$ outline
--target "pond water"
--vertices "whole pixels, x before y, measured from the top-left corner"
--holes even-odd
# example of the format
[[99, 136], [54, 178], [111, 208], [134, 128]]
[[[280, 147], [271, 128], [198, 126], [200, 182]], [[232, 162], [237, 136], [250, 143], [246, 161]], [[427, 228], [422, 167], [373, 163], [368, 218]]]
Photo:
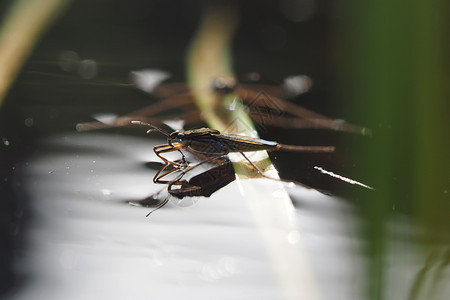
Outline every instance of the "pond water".
[[[182, 208], [171, 203], [146, 218], [149, 209], [127, 205], [124, 200], [142, 199], [158, 191], [161, 187], [152, 183], [154, 172], [145, 167], [145, 162], [155, 160], [152, 148], [156, 141], [142, 138], [96, 133], [74, 133], [41, 140], [33, 158], [20, 166], [16, 179], [30, 196], [30, 204], [32, 212], [23, 260], [16, 266], [29, 279], [24, 288], [13, 299], [45, 298], [49, 299], [64, 298], [126, 298], [209, 299], [213, 293], [217, 299], [280, 299], [282, 294], [279, 288], [259, 232], [234, 181], [208, 198], [202, 198], [192, 206]], [[348, 221], [353, 214], [351, 208], [340, 200], [312, 191], [297, 187], [289, 189], [300, 204], [301, 226], [313, 259], [320, 262], [319, 271], [324, 278], [319, 281], [329, 287], [325, 291], [342, 299], [361, 293], [359, 286], [351, 284], [360, 277], [360, 243], [356, 240], [355, 221]]]
[[[152, 139], [145, 135], [141, 138], [123, 135], [91, 132], [57, 135], [39, 141], [34, 156], [18, 165], [14, 182], [27, 191], [31, 213], [25, 244], [15, 268], [26, 280], [21, 288], [9, 299], [90, 299], [101, 298], [122, 299], [131, 297], [135, 299], [210, 299], [212, 294], [217, 299], [281, 299], [283, 294], [259, 231], [236, 183], [231, 183], [208, 198], [202, 198], [192, 206], [180, 207], [171, 202], [147, 218], [148, 208], [130, 206], [125, 201], [145, 198], [162, 188], [151, 181], [155, 172], [146, 166], [146, 162], [156, 160], [151, 147], [163, 141]], [[323, 299], [364, 299], [364, 243], [358, 235], [361, 223], [353, 206], [343, 199], [326, 195], [298, 186], [287, 188], [296, 205], [299, 230], [316, 281]], [[407, 221], [398, 219], [392, 224], [394, 234], [387, 259], [388, 273], [396, 287], [388, 290], [391, 299], [400, 299], [408, 294], [422, 262], [406, 249], [413, 247], [413, 228]]]

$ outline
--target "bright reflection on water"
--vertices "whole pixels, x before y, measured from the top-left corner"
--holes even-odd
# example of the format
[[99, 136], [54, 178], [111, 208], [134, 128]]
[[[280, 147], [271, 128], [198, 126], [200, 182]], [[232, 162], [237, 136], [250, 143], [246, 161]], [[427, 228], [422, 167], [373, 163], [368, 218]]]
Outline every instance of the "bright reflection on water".
[[[155, 170], [146, 167], [145, 162], [157, 160], [152, 150], [154, 144], [164, 142], [148, 138], [137, 138], [99, 133], [84, 133], [50, 138], [40, 144], [34, 158], [20, 166], [15, 181], [25, 187], [31, 198], [32, 218], [24, 258], [16, 268], [30, 280], [11, 299], [210, 299], [213, 294], [215, 299], [281, 299], [281, 294], [257, 228], [234, 182], [207, 198], [202, 198], [191, 207], [177, 207], [171, 202], [145, 219], [150, 209], [128, 205], [124, 201], [141, 199], [159, 191], [162, 186], [153, 184], [152, 180]], [[301, 243], [305, 246], [323, 299], [363, 299], [363, 269], [365, 261], [362, 254], [363, 243], [358, 237], [360, 222], [355, 216], [354, 208], [342, 200], [292, 185], [285, 185], [298, 207], [299, 229], [289, 233], [286, 237], [290, 243]], [[395, 226], [403, 237], [392, 242], [394, 250], [387, 259], [389, 263], [389, 273], [400, 287], [393, 291], [391, 300], [407, 293], [419, 265], [414, 258], [405, 251], [409, 246], [410, 227], [398, 222]]]

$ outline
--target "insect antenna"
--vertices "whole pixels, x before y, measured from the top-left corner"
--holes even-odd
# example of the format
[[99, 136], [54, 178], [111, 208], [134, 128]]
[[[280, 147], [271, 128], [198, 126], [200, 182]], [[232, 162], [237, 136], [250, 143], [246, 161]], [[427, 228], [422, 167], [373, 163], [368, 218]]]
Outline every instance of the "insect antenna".
[[157, 131], [161, 133], [167, 137], [170, 138], [170, 134], [166, 131], [156, 126], [142, 121], [134, 120], [130, 122], [132, 123], [131, 124], [143, 126], [150, 127], [150, 129], [146, 132], [149, 133], [155, 131]]

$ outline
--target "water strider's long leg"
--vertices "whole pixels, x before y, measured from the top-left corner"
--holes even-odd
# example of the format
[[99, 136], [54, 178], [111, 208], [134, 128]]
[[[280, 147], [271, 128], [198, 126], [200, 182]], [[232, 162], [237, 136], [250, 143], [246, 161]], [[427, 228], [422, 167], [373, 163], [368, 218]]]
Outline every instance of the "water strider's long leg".
[[[170, 183], [173, 181], [164, 181], [160, 179], [178, 170], [181, 170], [186, 162], [185, 157], [181, 150], [186, 147], [180, 143], [171, 144], [155, 146], [154, 149], [155, 154], [164, 161], [165, 165], [161, 167], [155, 175], [153, 179], [154, 183], [160, 183], [165, 184]], [[179, 151], [182, 156], [182, 164], [169, 160], [162, 156], [161, 153], [173, 152], [174, 151]], [[160, 175], [170, 164], [175, 168]]]
[[[264, 105], [268, 102], [272, 102], [275, 109], [292, 114], [300, 119], [311, 121], [312, 128], [322, 128], [355, 133], [366, 134], [371, 132], [366, 128], [331, 119], [327, 117], [309, 110], [284, 99], [268, 94], [270, 101], [264, 101]], [[258, 107], [258, 97], [261, 97], [260, 92], [237, 87], [235, 92], [250, 109], [250, 116], [252, 116], [252, 106]], [[304, 129], [304, 125], [302, 122], [299, 127]], [[262, 117], [259, 113], [257, 117]], [[269, 116], [271, 118], [277, 116]], [[291, 125], [290, 127], [296, 127]]]
[[[187, 180], [182, 180], [181, 178], [188, 172], [197, 167], [209, 161], [213, 161], [223, 156], [225, 154], [219, 154], [221, 155], [214, 156], [204, 160], [197, 164], [193, 166], [189, 167], [185, 169], [177, 168], [175, 168], [159, 176], [158, 175], [171, 163], [168, 163], [160, 169], [156, 175], [155, 174], [154, 181], [156, 183], [163, 183], [168, 184], [168, 188], [167, 188], [169, 195], [173, 185], [181, 185]], [[178, 170], [182, 171], [181, 172], [177, 178], [173, 180], [169, 181], [163, 180], [160, 179]], [[171, 196], [167, 196], [164, 200], [148, 213], [146, 216], [147, 217], [152, 213], [157, 210], [164, 206], [169, 201], [170, 197]]]
[[[275, 116], [270, 116], [263, 119], [264, 125], [267, 125], [276, 127], [289, 128], [315, 128], [317, 129], [324, 128], [325, 125], [330, 125], [329, 123], [323, 124], [323, 120], [317, 119], [302, 119], [297, 117]], [[337, 126], [341, 126], [344, 124], [337, 121], [332, 122], [336, 122]], [[251, 112], [250, 115], [251, 117]]]
[[183, 159], [182, 157], [183, 162], [185, 162], [185, 158], [183, 153], [179, 150], [187, 148], [183, 144], [179, 143], [175, 143], [171, 144], [155, 146], [153, 150], [158, 157], [164, 161], [164, 163], [172, 165], [176, 167], [182, 167], [182, 164], [171, 161], [162, 156], [161, 153], [165, 153], [169, 152], [178, 151], [182, 154]]
[[[223, 162], [222, 161], [218, 161], [216, 160], [223, 156], [226, 154], [220, 154], [213, 156], [209, 157], [194, 165], [186, 168], [184, 168], [180, 165], [181, 166], [176, 166], [175, 168], [170, 170], [165, 173], [161, 174], [169, 165], [173, 165], [177, 163], [169, 161], [158, 171], [154, 177], [153, 181], [156, 183], [169, 184], [169, 190], [172, 185], [180, 185], [186, 180], [180, 180], [183, 175], [192, 170], [208, 162], [215, 162], [219, 164]], [[182, 176], [175, 180], [160, 180], [163, 178], [170, 174], [171, 174], [176, 171], [181, 171]]]
[[273, 178], [264, 174], [262, 170], [247, 157], [244, 153], [245, 152], [240, 151], [239, 153], [247, 160], [260, 175], [266, 178], [274, 180], [278, 180], [275, 178]]
[[[194, 121], [196, 121], [195, 114], [189, 114], [197, 111], [193, 105], [192, 97], [190, 96], [190, 92], [185, 92], [180, 94], [169, 97], [138, 110], [129, 113], [116, 119], [110, 124], [99, 121], [96, 121], [81, 123], [77, 125], [77, 131], [84, 131], [102, 129], [106, 128], [128, 126], [131, 120], [133, 120], [139, 117], [139, 119], [145, 120], [149, 123], [160, 125], [163, 124], [160, 118], [154, 117], [159, 113], [167, 111], [174, 108], [181, 108], [188, 112], [186, 116], [190, 118]], [[172, 116], [165, 116], [169, 119], [182, 119], [185, 117], [184, 113], [179, 113]], [[198, 119], [201, 120], [198, 112]]]
[[244, 153], [245, 152], [239, 152], [250, 164], [262, 177], [272, 180], [282, 182], [292, 183], [292, 182], [296, 184], [304, 187], [308, 189], [311, 189], [311, 187], [306, 185], [302, 183], [297, 181], [285, 180], [284, 180], [280, 178], [275, 178], [265, 175], [262, 170], [247, 157]]
[[172, 185], [180, 185], [187, 180], [179, 180], [180, 179], [188, 172], [208, 162], [215, 161], [220, 158], [227, 154], [219, 154], [211, 157], [209, 157], [198, 163], [185, 169], [180, 170], [182, 175], [181, 176], [179, 179], [175, 181], [175, 180], [171, 183], [169, 183], [168, 190], [170, 193]]
[[165, 165], [161, 167], [155, 175], [153, 179], [154, 184], [155, 183], [164, 184], [168, 184], [173, 182], [173, 180], [161, 180], [161, 178], [163, 178], [171, 174], [176, 171], [182, 170], [182, 168], [180, 167], [175, 167], [172, 169], [162, 174], [161, 173], [170, 165], [174, 166], [173, 165], [169, 163], [166, 163]]
[[[153, 181], [156, 183], [161, 183], [165, 184], [174, 182], [173, 181], [161, 180], [161, 179], [174, 172], [179, 170], [183, 171], [183, 174], [193, 169], [198, 166], [210, 161], [216, 160], [216, 159], [221, 157], [225, 154], [220, 154], [216, 156], [209, 157], [206, 155], [192, 151], [190, 152], [198, 157], [203, 158], [202, 162], [188, 168], [184, 168], [186, 162], [184, 153], [180, 151], [186, 148], [186, 146], [180, 143], [169, 143], [171, 144], [155, 146], [154, 151], [157, 156], [164, 161], [165, 165], [155, 174]], [[179, 151], [182, 156], [182, 164], [169, 160], [161, 155], [163, 153], [173, 152], [174, 151]], [[161, 173], [171, 164], [174, 168], [162, 174]]]
[[[319, 128], [363, 134], [370, 134], [370, 130], [366, 128], [350, 124], [339, 120], [335, 120], [313, 112], [280, 97], [281, 87], [268, 87], [260, 86], [260, 90], [244, 85], [237, 85], [235, 92], [250, 109], [250, 116], [257, 122], [264, 122], [264, 124], [287, 128]], [[166, 96], [163, 100], [125, 115], [116, 119], [112, 124], [106, 124], [98, 121], [82, 123], [77, 125], [78, 131], [83, 131], [115, 127], [127, 126], [129, 120], [133, 117], [146, 120], [150, 123], [160, 125], [163, 123], [154, 116], [160, 113], [176, 107], [185, 109], [186, 113], [179, 113], [169, 116], [165, 116], [165, 119], [178, 119], [185, 120], [185, 124], [191, 124], [200, 123], [202, 120], [200, 113], [193, 105], [192, 96], [191, 92], [184, 90], [179, 93], [166, 93], [171, 87], [167, 87], [164, 92], [157, 96]], [[267, 107], [272, 108], [277, 111], [292, 114], [296, 117], [289, 117], [273, 115], [266, 115], [257, 109], [266, 109]], [[261, 97], [261, 91], [265, 91], [269, 99], [264, 99], [263, 106], [259, 105], [258, 97]]]

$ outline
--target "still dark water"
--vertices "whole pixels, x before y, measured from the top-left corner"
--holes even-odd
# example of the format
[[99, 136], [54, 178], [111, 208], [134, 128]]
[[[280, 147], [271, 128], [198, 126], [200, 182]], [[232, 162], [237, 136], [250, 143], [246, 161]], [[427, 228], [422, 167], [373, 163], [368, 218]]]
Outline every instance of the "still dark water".
[[[185, 81], [185, 53], [201, 17], [203, 1], [87, 1], [75, 1], [40, 40], [10, 91], [0, 112], [1, 216], [1, 289], [7, 299], [92, 299], [96, 298], [173, 299], [211, 299], [211, 293], [217, 299], [281, 299], [282, 293], [256, 226], [235, 181], [207, 199], [201, 199], [192, 206], [181, 207], [171, 203], [146, 219], [147, 209], [130, 206], [124, 202], [146, 197], [160, 189], [151, 182], [155, 171], [146, 167], [146, 163], [155, 159], [151, 148], [162, 141], [149, 137], [141, 130], [111, 130], [104, 132], [76, 133], [76, 123], [92, 120], [92, 116], [99, 113], [123, 114], [152, 103], [154, 99], [129, 85], [129, 73], [134, 70], [157, 69], [169, 72], [173, 81]], [[239, 3], [240, 23], [233, 45], [235, 73], [240, 74], [255, 71], [262, 73], [264, 83], [278, 84], [288, 75], [307, 74], [315, 82], [311, 92], [293, 101], [330, 117], [346, 119], [350, 112], [335, 101], [333, 69], [336, 63], [333, 53], [332, 5], [310, 0], [309, 13], [299, 14], [299, 22], [275, 1], [243, 1]], [[352, 199], [345, 198], [347, 187], [313, 170], [314, 165], [329, 166], [331, 170], [349, 172], [360, 162], [352, 161], [351, 148], [345, 147], [334, 157], [277, 155], [273, 157], [283, 177], [294, 179], [340, 196], [330, 196], [300, 187], [286, 187], [296, 205], [299, 225], [315, 279], [323, 299], [364, 299], [364, 244], [360, 236], [361, 220]], [[413, 243], [414, 227], [406, 217], [392, 220], [393, 236], [389, 241], [388, 277], [395, 288], [387, 291], [390, 299], [400, 299], [409, 293], [422, 262], [407, 250]], [[262, 136], [285, 143], [330, 144], [368, 143], [364, 138], [335, 133], [267, 128]]]

